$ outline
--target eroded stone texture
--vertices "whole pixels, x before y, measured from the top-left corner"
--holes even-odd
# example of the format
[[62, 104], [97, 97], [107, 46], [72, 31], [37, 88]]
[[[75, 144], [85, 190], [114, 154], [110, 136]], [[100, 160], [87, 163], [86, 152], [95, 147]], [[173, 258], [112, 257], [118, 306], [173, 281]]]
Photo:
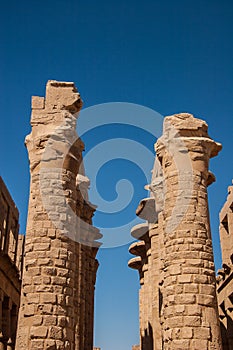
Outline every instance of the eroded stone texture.
[[139, 292], [140, 343], [138, 349], [162, 349], [162, 341], [160, 309], [160, 296], [161, 268], [161, 264], [163, 256], [163, 247], [160, 242], [162, 237], [161, 222], [159, 227], [158, 217], [163, 208], [164, 203], [163, 192], [163, 178], [162, 169], [158, 159], [156, 159], [153, 167], [151, 184], [145, 188], [150, 189], [150, 197], [142, 200], [137, 208], [136, 213], [143, 219], [147, 220], [148, 223], [136, 225], [131, 231], [132, 236], [141, 241], [133, 243], [129, 249], [131, 254], [137, 255], [137, 258], [132, 258], [129, 262], [130, 267], [139, 270], [141, 288]]
[[222, 253], [222, 269], [218, 270], [217, 285], [217, 293], [219, 308], [220, 319], [221, 329], [223, 344], [223, 350], [228, 350], [233, 349], [233, 186], [229, 186], [228, 191], [228, 195], [227, 200], [222, 209], [220, 213], [220, 237]]
[[20, 300], [21, 280], [21, 275], [23, 259], [24, 235], [19, 235], [19, 223], [18, 225], [19, 215], [18, 211], [1, 177], [0, 178], [0, 350], [12, 350], [15, 346], [16, 330]]
[[79, 94], [73, 83], [49, 81], [46, 87], [46, 97], [32, 97], [32, 113], [31, 117], [32, 133], [26, 137], [26, 144], [29, 154], [31, 178], [30, 193], [25, 250], [25, 261], [16, 348], [18, 350], [26, 349], [31, 350], [55, 349], [64, 350], [91, 350], [93, 346], [93, 328], [94, 290], [96, 274], [98, 263], [95, 258], [99, 245], [95, 240], [101, 237], [97, 229], [91, 226], [93, 213], [95, 209], [89, 202], [87, 193], [89, 181], [85, 175], [82, 159], [83, 143], [76, 134], [76, 120], [82, 104]]
[[[145, 242], [145, 250], [140, 249], [139, 258], [130, 259], [129, 266], [139, 269], [141, 287], [140, 292], [140, 324], [141, 350], [180, 349], [184, 350], [195, 349], [222, 349], [216, 297], [215, 278], [211, 235], [210, 231], [207, 194], [207, 186], [214, 181], [214, 175], [208, 171], [209, 158], [217, 155], [222, 146], [210, 138], [207, 132], [207, 123], [186, 113], [165, 117], [163, 135], [155, 145], [157, 161], [162, 165], [162, 173], [157, 172], [158, 180], [153, 179], [149, 188], [151, 192], [150, 198], [146, 201], [140, 203], [137, 214], [148, 221], [148, 232], [140, 237], [136, 234], [138, 230], [134, 228], [131, 233], [135, 238], [139, 238]], [[163, 187], [164, 198], [158, 195], [159, 205], [156, 213], [156, 192], [160, 193]], [[139, 243], [135, 243], [129, 248], [132, 253], [136, 253], [134, 247]], [[151, 204], [154, 196], [155, 203]]]

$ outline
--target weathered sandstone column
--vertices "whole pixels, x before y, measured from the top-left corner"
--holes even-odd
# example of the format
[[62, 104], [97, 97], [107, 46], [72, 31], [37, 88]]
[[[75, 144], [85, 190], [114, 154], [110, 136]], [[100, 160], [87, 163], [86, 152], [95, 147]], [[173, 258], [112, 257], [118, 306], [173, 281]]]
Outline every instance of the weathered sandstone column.
[[[212, 244], [210, 229], [207, 194], [207, 186], [214, 181], [214, 176], [208, 169], [210, 158], [217, 155], [222, 146], [210, 138], [207, 132], [207, 124], [187, 113], [184, 113], [165, 118], [163, 135], [155, 144], [156, 156], [151, 183], [147, 188], [150, 190], [150, 197], [141, 201], [137, 210], [137, 215], [148, 221], [148, 230], [136, 227], [131, 232], [133, 237], [144, 241], [145, 251], [144, 256], [140, 242], [133, 243], [128, 250], [139, 257], [129, 260], [129, 266], [139, 270], [141, 287], [140, 292], [140, 320], [141, 350], [201, 350], [222, 350], [218, 316]], [[158, 165], [159, 161], [163, 169]]]
[[128, 251], [132, 254], [139, 256], [131, 259], [128, 264], [130, 268], [139, 269], [140, 283], [141, 287], [139, 293], [140, 332], [140, 346], [141, 350], [160, 350], [162, 345], [162, 337], [160, 323], [160, 289], [159, 284], [161, 280], [161, 262], [160, 262], [162, 250], [160, 242], [160, 234], [161, 230], [158, 224], [158, 215], [163, 206], [163, 199], [161, 196], [163, 189], [162, 181], [161, 166], [156, 158], [153, 170], [151, 184], [147, 186], [150, 191], [150, 197], [142, 200], [137, 208], [136, 213], [141, 218], [148, 221], [146, 223], [135, 226], [131, 231], [132, 237], [142, 240], [131, 244]]
[[[89, 181], [85, 176], [82, 164], [82, 153], [84, 145], [75, 132], [77, 115], [82, 105], [80, 97], [73, 83], [49, 81], [46, 87], [46, 97], [32, 97], [32, 133], [25, 139], [29, 155], [31, 176], [30, 193], [25, 250], [25, 263], [23, 275], [23, 281], [16, 346], [16, 350], [51, 350], [55, 349], [78, 350], [92, 350], [92, 339], [84, 339], [87, 332], [83, 327], [87, 316], [82, 311], [81, 305], [90, 302], [93, 298], [91, 291], [85, 292], [86, 286], [82, 276], [87, 274], [91, 275], [97, 273], [89, 268], [89, 264], [96, 262], [95, 257], [98, 245], [95, 241], [100, 235], [92, 235], [91, 220], [94, 210], [89, 203], [86, 189], [81, 187]], [[85, 256], [87, 250], [93, 252], [92, 256]], [[93, 329], [93, 323], [89, 322], [88, 327]], [[88, 265], [83, 262], [88, 259]], [[93, 309], [89, 312], [93, 314]]]
[[217, 293], [219, 309], [221, 330], [223, 345], [223, 350], [229, 350], [233, 348], [233, 280], [233, 186], [229, 186], [227, 199], [222, 208], [219, 215], [220, 223], [220, 238], [222, 254], [222, 268], [218, 271], [217, 284]]
[[2, 307], [3, 299], [3, 293], [0, 289], [0, 350], [4, 350], [4, 342], [3, 327], [2, 323], [3, 313]]
[[129, 252], [134, 255], [136, 255], [136, 257], [129, 259], [128, 265], [130, 268], [138, 270], [140, 280], [139, 301], [139, 317], [140, 337], [140, 341], [141, 345], [140, 347], [142, 350], [142, 343], [144, 343], [145, 329], [148, 327], [145, 324], [145, 274], [148, 268], [147, 250], [149, 239], [149, 228], [147, 223], [143, 224], [140, 224], [133, 227], [131, 231], [131, 235], [136, 239], [140, 239], [140, 241], [132, 243], [129, 248]]
[[[163, 331], [163, 350], [178, 349], [187, 350], [214, 349], [218, 350], [222, 349], [218, 316], [215, 283], [215, 276], [209, 219], [207, 193], [207, 187], [213, 180], [213, 175], [208, 171], [209, 159], [217, 155], [222, 146], [215, 142], [208, 136], [207, 125], [204, 121], [194, 118], [191, 114], [182, 113], [170, 117], [166, 117], [164, 123], [164, 135], [157, 141], [156, 148], [157, 156], [162, 165], [165, 183], [165, 197], [163, 214], [164, 220], [164, 268], [163, 309], [164, 318]], [[189, 161], [191, 166], [187, 166]]]

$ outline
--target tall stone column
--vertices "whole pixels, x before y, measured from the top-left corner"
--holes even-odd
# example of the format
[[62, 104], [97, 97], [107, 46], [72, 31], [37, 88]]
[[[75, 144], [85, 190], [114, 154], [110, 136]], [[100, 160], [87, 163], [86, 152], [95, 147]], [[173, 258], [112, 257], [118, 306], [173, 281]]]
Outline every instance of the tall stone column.
[[10, 298], [5, 296], [3, 300], [2, 307], [2, 319], [3, 337], [4, 349], [11, 350], [13, 349], [13, 346], [11, 336], [11, 316], [12, 302]]
[[145, 334], [145, 325], [146, 321], [145, 316], [145, 302], [144, 304], [145, 296], [145, 273], [147, 269], [147, 256], [146, 243], [149, 239], [149, 232], [148, 223], [143, 223], [145, 224], [140, 224], [133, 227], [131, 231], [131, 235], [136, 239], [140, 239], [140, 241], [132, 243], [129, 248], [129, 252], [134, 255], [136, 255], [136, 257], [129, 259], [128, 265], [130, 268], [138, 270], [140, 280], [139, 301], [139, 316], [140, 338], [140, 349], [143, 349], [143, 346]]
[[152, 305], [151, 325], [153, 336], [153, 350], [161, 350], [162, 346], [160, 318], [160, 314], [161, 310], [160, 311], [161, 295], [160, 291], [161, 275], [161, 262], [160, 262], [162, 250], [159, 240], [160, 236], [160, 229], [158, 223], [151, 227], [149, 232], [151, 239], [151, 280], [150, 282], [152, 290], [152, 298], [151, 307]]
[[163, 350], [178, 349], [187, 350], [214, 349], [218, 350], [222, 349], [217, 306], [215, 280], [215, 275], [209, 218], [207, 192], [207, 187], [214, 179], [208, 168], [210, 158], [216, 156], [221, 148], [221, 145], [213, 141], [207, 133], [207, 124], [203, 121], [195, 118], [189, 114], [184, 113], [165, 118], [164, 125], [164, 135], [157, 141], [156, 148], [157, 156], [162, 165], [165, 183], [165, 197], [163, 214], [164, 220], [163, 224], [164, 236], [164, 269], [163, 304], [164, 323], [163, 328]]
[[4, 350], [4, 341], [3, 328], [2, 323], [3, 311], [2, 313], [3, 309], [2, 311], [3, 295], [3, 293], [1, 289], [0, 290], [0, 350]]
[[219, 215], [220, 223], [220, 239], [222, 255], [222, 268], [218, 270], [217, 285], [217, 293], [219, 309], [221, 330], [223, 346], [223, 350], [229, 350], [233, 348], [233, 280], [233, 186], [229, 186], [227, 199], [222, 208]]
[[163, 248], [161, 244], [161, 228], [158, 224], [158, 216], [163, 207], [163, 180], [161, 166], [156, 158], [155, 160], [152, 175], [151, 184], [145, 187], [150, 190], [150, 197], [142, 199], [135, 213], [141, 218], [148, 221], [146, 223], [135, 226], [131, 231], [133, 237], [142, 240], [132, 244], [129, 248], [130, 253], [139, 256], [131, 259], [128, 264], [130, 268], [134, 268], [139, 270], [140, 282], [141, 287], [139, 293], [140, 332], [140, 350], [161, 350], [162, 346], [162, 339], [160, 321], [160, 295], [161, 269], [161, 255]]
[[[81, 307], [81, 298], [86, 286], [80, 283], [82, 273], [86, 272], [82, 262], [85, 257], [82, 243], [91, 243], [88, 234], [88, 229], [90, 225], [82, 220], [84, 211], [94, 213], [88, 201], [87, 209], [83, 209], [89, 199], [79, 195], [79, 174], [85, 177], [82, 165], [82, 153], [84, 146], [76, 133], [76, 119], [82, 104], [80, 97], [73, 83], [49, 81], [46, 87], [46, 97], [32, 97], [32, 133], [25, 139], [29, 155], [31, 176], [30, 193], [25, 250], [25, 262], [23, 274], [23, 282], [16, 345], [16, 350], [45, 350], [62, 349], [71, 350], [83, 350], [83, 337], [80, 333], [81, 322], [84, 317]], [[85, 349], [92, 350], [92, 345]]]

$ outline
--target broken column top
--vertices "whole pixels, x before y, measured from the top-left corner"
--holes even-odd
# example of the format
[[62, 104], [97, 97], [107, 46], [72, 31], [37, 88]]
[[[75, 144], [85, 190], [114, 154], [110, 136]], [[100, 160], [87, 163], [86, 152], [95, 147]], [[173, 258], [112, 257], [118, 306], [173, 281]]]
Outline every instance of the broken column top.
[[169, 116], [166, 116], [164, 120], [164, 133], [168, 128], [172, 126], [179, 131], [180, 136], [194, 136], [205, 137], [209, 137], [208, 132], [208, 124], [203, 120], [194, 117], [192, 114], [188, 113], [180, 113]]
[[53, 80], [49, 80], [46, 85], [46, 97], [32, 96], [32, 110], [39, 110], [43, 109], [50, 110], [68, 110], [72, 113], [76, 113], [81, 109], [82, 105], [82, 101], [79, 93], [73, 82], [61, 82]]
[[166, 116], [164, 119], [163, 130], [163, 134], [161, 138], [157, 142], [155, 145], [155, 149], [158, 154], [161, 148], [163, 143], [165, 142], [173, 141], [173, 142], [179, 138], [183, 138], [185, 140], [190, 142], [205, 141], [208, 149], [209, 149], [209, 157], [215, 157], [222, 148], [221, 144], [212, 140], [208, 133], [208, 124], [204, 120], [196, 118], [192, 114], [188, 113], [179, 113], [170, 116]]

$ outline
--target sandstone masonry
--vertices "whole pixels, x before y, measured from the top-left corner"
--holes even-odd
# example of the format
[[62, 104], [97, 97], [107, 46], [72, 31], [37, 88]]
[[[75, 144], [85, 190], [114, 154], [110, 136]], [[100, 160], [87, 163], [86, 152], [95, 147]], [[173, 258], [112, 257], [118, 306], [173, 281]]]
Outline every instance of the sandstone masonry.
[[[207, 132], [207, 123], [188, 114], [182, 113], [165, 118], [163, 136], [156, 142], [156, 162], [161, 164], [160, 173], [153, 171], [152, 182], [149, 187], [151, 191], [151, 197], [142, 201], [136, 211], [139, 216], [147, 220], [147, 224], [142, 224], [132, 229], [132, 235], [141, 240], [130, 246], [130, 252], [140, 256], [129, 260], [129, 266], [139, 270], [141, 288], [140, 293], [140, 328], [141, 350], [181, 349], [185, 350], [212, 349], [221, 350], [222, 348], [218, 315], [215, 281], [215, 275], [209, 219], [207, 193], [207, 186], [214, 181], [214, 176], [208, 169], [209, 159], [218, 154], [221, 146], [210, 138]], [[163, 191], [164, 196], [162, 206], [160, 195]], [[161, 185], [164, 189], [161, 193]]]
[[[92, 226], [92, 217], [96, 208], [88, 200], [89, 179], [85, 175], [82, 154], [85, 146], [76, 133], [76, 122], [82, 103], [74, 83], [49, 81], [46, 87], [46, 97], [32, 97], [31, 134], [26, 137], [26, 144], [29, 154], [31, 178], [26, 241], [24, 235], [19, 235], [19, 213], [1, 177], [0, 186], [0, 350], [101, 350], [93, 345], [94, 289], [98, 264], [96, 256], [100, 244], [97, 240], [102, 237], [98, 229]], [[165, 117], [163, 134], [155, 145], [156, 155], [150, 184], [145, 187], [150, 191], [150, 196], [141, 200], [135, 214], [146, 221], [132, 228], [131, 234], [137, 241], [131, 244], [128, 251], [135, 256], [129, 262], [130, 267], [138, 270], [140, 279], [139, 303], [140, 319], [140, 345], [134, 345], [131, 350], [233, 350], [233, 186], [228, 187], [228, 197], [220, 213], [220, 236], [222, 252], [222, 267], [215, 276], [208, 207], [207, 188], [215, 179], [209, 168], [209, 159], [217, 155], [222, 146], [209, 137], [207, 123], [186, 113]]]
[[26, 141], [29, 156], [31, 177], [30, 192], [25, 250], [25, 260], [16, 347], [17, 350], [51, 350], [56, 349], [65, 350], [93, 350], [93, 325], [94, 293], [96, 274], [98, 263], [95, 258], [99, 245], [95, 240], [101, 237], [97, 229], [91, 226], [93, 213], [95, 209], [88, 200], [87, 190], [90, 182], [85, 175], [82, 159], [83, 143], [76, 133], [76, 121], [82, 102], [79, 94], [73, 83], [50, 81], [46, 84], [46, 97], [32, 97], [31, 134], [27, 136]]
[[24, 235], [19, 235], [19, 226], [18, 222], [19, 216], [18, 210], [15, 205], [1, 177], [0, 178], [0, 350], [14, 350], [19, 306], [20, 302], [21, 277], [23, 258]]
[[233, 186], [229, 186], [228, 191], [228, 195], [227, 200], [222, 209], [220, 213], [220, 236], [222, 252], [222, 269], [218, 270], [217, 285], [217, 295], [218, 299], [220, 320], [222, 337], [223, 343], [223, 350], [228, 350], [233, 349]]

